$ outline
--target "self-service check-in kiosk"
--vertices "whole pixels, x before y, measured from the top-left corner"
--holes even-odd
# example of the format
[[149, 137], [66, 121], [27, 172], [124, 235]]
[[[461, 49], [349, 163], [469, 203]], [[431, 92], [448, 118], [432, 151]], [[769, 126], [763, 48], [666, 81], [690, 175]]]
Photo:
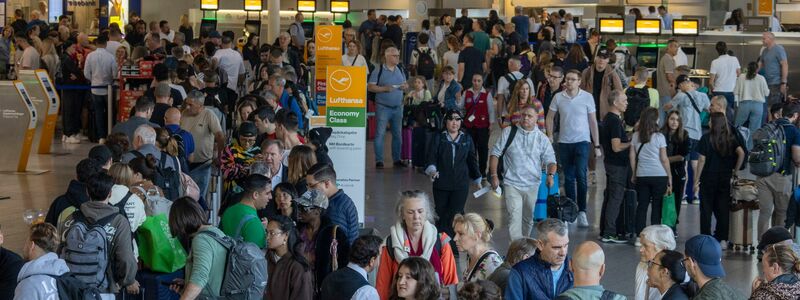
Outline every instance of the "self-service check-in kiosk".
[[20, 70], [18, 73], [18, 80], [22, 82], [39, 115], [37, 121], [35, 143], [36, 154], [50, 154], [52, 146], [58, 114], [60, 100], [57, 95], [51, 80], [46, 70], [41, 69], [34, 70]]
[[[4, 95], [0, 101], [0, 128], [3, 128], [4, 133], [0, 135], [0, 143], [6, 146], [0, 157], [0, 172], [15, 174], [28, 172], [27, 167], [29, 157], [33, 143], [35, 134], [38, 115], [34, 104], [25, 88], [24, 84], [20, 81], [0, 81], [0, 94]], [[32, 172], [35, 173], [44, 173], [42, 172]]]

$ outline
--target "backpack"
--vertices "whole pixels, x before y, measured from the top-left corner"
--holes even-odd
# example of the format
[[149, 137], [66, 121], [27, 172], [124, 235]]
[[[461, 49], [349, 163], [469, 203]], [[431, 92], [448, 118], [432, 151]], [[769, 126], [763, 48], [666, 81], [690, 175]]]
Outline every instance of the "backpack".
[[[376, 78], [375, 84], [378, 85], [380, 84], [380, 80], [383, 72], [384, 66], [385, 65], [381, 64], [379, 65], [378, 66], [379, 70], [377, 76], [377, 80]], [[368, 91], [367, 92], [367, 100], [370, 101], [376, 101], [376, 93]], [[404, 75], [404, 79], [407, 79], [406, 73], [402, 66], [399, 63], [396, 67], [400, 69], [401, 73]]]
[[145, 205], [146, 216], [152, 216], [162, 214], [168, 216], [171, 208], [172, 202], [171, 200], [165, 198], [156, 188], [152, 188], [146, 191], [141, 185], [132, 187], [138, 189], [142, 195], [142, 199]]
[[[508, 93], [509, 91], [508, 99], [510, 99], [512, 91], [513, 91], [518, 80], [527, 80], [529, 76], [524, 73], [523, 72], [523, 77], [519, 78], [520, 79], [515, 79], [513, 75], [512, 77], [510, 72], [502, 76], [507, 80], [508, 84]], [[531, 87], [531, 90], [533, 90], [533, 87]]]
[[220, 236], [213, 232], [205, 230], [199, 233], [208, 235], [227, 250], [226, 264], [220, 294], [225, 299], [262, 299], [267, 283], [267, 262], [263, 253], [255, 244], [243, 241], [241, 238], [236, 239], [226, 236]]
[[[387, 236], [385, 244], [387, 246], [385, 246], [387, 250], [386, 252], [392, 260], [395, 260], [395, 254], [393, 250], [393, 243], [391, 237], [392, 236]], [[441, 254], [442, 248], [442, 242], [443, 244], [441, 233], [436, 235], [438, 236], [437, 237], [434, 246], [434, 250]], [[445, 242], [449, 243], [451, 241], [448, 237]]]
[[624, 58], [622, 62], [616, 62], [622, 64], [624, 72], [627, 77], [633, 76], [638, 66], [638, 61], [635, 56], [630, 55], [630, 52], [626, 49], [618, 49], [614, 51], [614, 54], [622, 54]]
[[423, 51], [418, 48], [414, 49], [418, 54], [416, 69], [417, 75], [424, 76], [426, 80], [432, 79], [434, 75], [435, 63], [431, 54], [432, 50], [430, 48], [424, 51]]
[[518, 126], [512, 126], [509, 136], [498, 159], [497, 170], [497, 175], [499, 180], [503, 181], [504, 167], [504, 156], [512, 143], [516, 135], [518, 130]]
[[[59, 299], [84, 300], [101, 300], [101, 291], [97, 288], [90, 285], [81, 280], [76, 273], [68, 272], [61, 275], [43, 274], [52, 278], [56, 281], [57, 294]], [[40, 275], [39, 273], [34, 275]]]
[[414, 118], [418, 125], [425, 125], [429, 129], [437, 131], [443, 128], [443, 118], [444, 120], [442, 109], [437, 102], [430, 101], [426, 101], [421, 103], [414, 108]]
[[[176, 168], [166, 168], [166, 159], [171, 156], [162, 151], [159, 159], [154, 180], [154, 184], [158, 186], [163, 190], [165, 198], [171, 201], [181, 197], [181, 181], [179, 171], [176, 169], [180, 164], [176, 157], [172, 157], [174, 164]], [[144, 155], [140, 151], [135, 150], [131, 152], [138, 157], [144, 158]]]
[[533, 51], [527, 51], [520, 54], [519, 57], [521, 64], [520, 72], [525, 76], [528, 77], [533, 67], [533, 63], [532, 62], [534, 59], [535, 55]]
[[750, 172], [755, 175], [761, 177], [766, 177], [778, 172], [781, 168], [785, 160], [786, 154], [786, 140], [783, 126], [774, 121], [765, 124], [752, 134], [753, 147], [748, 158], [748, 163], [750, 168]]
[[631, 87], [625, 90], [625, 94], [628, 100], [628, 105], [626, 110], [624, 114], [624, 120], [626, 125], [630, 126], [634, 126], [639, 119], [643, 110], [649, 107], [650, 103], [649, 88], [645, 86], [640, 88]]
[[118, 214], [114, 213], [98, 220], [91, 225], [81, 211], [77, 210], [73, 215], [73, 219], [65, 224], [67, 229], [64, 235], [60, 253], [60, 257], [65, 260], [67, 265], [76, 278], [92, 287], [104, 291], [109, 290], [109, 280], [106, 276], [109, 268], [114, 231], [105, 230]]
[[129, 190], [125, 196], [117, 203], [113, 205], [113, 206], [118, 208], [121, 215], [126, 216], [127, 214], [125, 211], [125, 207], [129, 199], [133, 194]]
[[575, 222], [579, 213], [579, 209], [575, 201], [567, 197], [557, 194], [553, 195], [549, 195], [547, 198], [547, 214], [549, 218], [555, 218], [567, 222]]

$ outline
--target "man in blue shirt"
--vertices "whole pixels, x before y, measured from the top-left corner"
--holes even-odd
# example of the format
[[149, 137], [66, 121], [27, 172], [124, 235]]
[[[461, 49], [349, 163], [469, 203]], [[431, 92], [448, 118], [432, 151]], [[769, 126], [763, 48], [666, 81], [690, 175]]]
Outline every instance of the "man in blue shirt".
[[673, 20], [673, 16], [672, 15], [668, 13], [667, 8], [662, 5], [658, 7], [658, 12], [662, 20], [662, 28], [665, 30], [673, 30], [672, 25]]
[[287, 109], [295, 113], [298, 117], [298, 122], [299, 128], [304, 128], [304, 124], [303, 119], [304, 115], [301, 110], [298, 104], [299, 99], [297, 99], [290, 95], [288, 93], [285, 89], [286, 83], [286, 79], [282, 76], [278, 75], [270, 76], [270, 83], [272, 90], [276, 95], [280, 95], [279, 103], [282, 108]]
[[385, 63], [381, 65], [379, 70], [371, 72], [368, 82], [368, 91], [375, 93], [377, 123], [374, 147], [376, 163], [376, 168], [384, 168], [383, 159], [384, 136], [387, 125], [391, 124], [392, 142], [392, 156], [395, 167], [404, 167], [400, 157], [401, 145], [401, 133], [403, 113], [403, 90], [408, 89], [407, 79], [402, 69], [399, 67], [400, 55], [398, 48], [394, 47], [388, 47], [385, 52]]
[[[182, 116], [182, 112], [178, 109], [173, 107], [168, 109], [165, 115], [164, 119], [165, 127], [171, 135], [177, 135], [181, 137], [184, 149], [185, 157], [181, 157], [188, 162], [188, 157], [194, 152], [195, 146], [194, 139], [192, 135], [188, 131], [184, 130], [180, 127], [180, 123]], [[184, 172], [188, 174], [188, 165], [182, 170], [186, 170]]]
[[572, 260], [567, 256], [569, 243], [568, 230], [566, 223], [557, 219], [550, 218], [542, 221], [536, 225], [538, 242], [536, 254], [516, 264], [509, 274], [508, 283], [505, 292], [505, 299], [511, 300], [552, 299], [573, 287], [574, 279], [572, 271], [567, 267]]
[[783, 226], [786, 219], [789, 203], [792, 193], [792, 185], [791, 176], [796, 165], [800, 165], [800, 130], [795, 126], [800, 118], [800, 105], [792, 103], [786, 103], [782, 110], [782, 118], [775, 120], [776, 124], [782, 125], [784, 131], [785, 141], [785, 153], [781, 169], [777, 172], [768, 176], [758, 178], [756, 182], [758, 189], [759, 208], [760, 210], [758, 222], [758, 236], [763, 235], [771, 226]]
[[522, 6], [515, 6], [515, 16], [511, 18], [511, 22], [515, 25], [515, 30], [523, 39], [523, 41], [527, 43], [528, 39], [529, 27], [530, 24], [529, 17], [524, 15]]
[[786, 51], [783, 46], [776, 43], [774, 34], [770, 32], [764, 32], [762, 35], [762, 43], [764, 47], [759, 59], [759, 73], [763, 74], [767, 82], [770, 92], [767, 101], [767, 106], [777, 103], [781, 103], [785, 96], [787, 91], [788, 69], [789, 69]]

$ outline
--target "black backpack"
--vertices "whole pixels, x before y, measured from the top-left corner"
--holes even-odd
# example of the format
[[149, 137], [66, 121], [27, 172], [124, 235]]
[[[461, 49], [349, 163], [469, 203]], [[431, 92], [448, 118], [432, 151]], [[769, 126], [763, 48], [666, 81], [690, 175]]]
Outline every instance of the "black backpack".
[[547, 198], [547, 216], [550, 218], [555, 218], [567, 222], [575, 222], [579, 213], [579, 209], [575, 201], [567, 197], [556, 194], [557, 195], [549, 195]]
[[626, 125], [630, 126], [634, 126], [639, 119], [642, 111], [650, 105], [650, 100], [648, 87], [646, 86], [642, 88], [636, 88], [632, 87], [628, 88], [625, 92], [628, 101], [628, 105], [626, 110], [624, 114], [624, 120]]
[[[380, 86], [380, 80], [383, 72], [384, 66], [385, 65], [381, 64], [377, 66], [379, 69], [377, 77], [375, 84]], [[376, 99], [376, 93], [370, 92], [368, 89], [367, 94], [367, 100], [370, 101], [375, 101]], [[401, 71], [404, 76], [404, 78], [408, 78], [404, 75], [406, 75], [405, 71], [402, 66], [399, 63], [396, 67]]]
[[[502, 76], [507, 80], [508, 84], [509, 100], [511, 95], [513, 91], [517, 82], [518, 81], [522, 80], [526, 80], [528, 79], [528, 75], [523, 73], [523, 75], [521, 78], [517, 79], [510, 73], [506, 74]], [[529, 93], [533, 93], [533, 86], [531, 86], [531, 92]]]
[[[177, 169], [180, 164], [176, 157], [172, 157], [175, 168], [166, 168], [166, 159], [171, 156], [164, 152], [161, 153], [156, 170], [155, 178], [153, 183], [162, 189], [165, 198], [171, 201], [173, 201], [180, 197], [181, 189], [181, 180], [179, 172]], [[138, 157], [144, 158], [144, 155], [140, 151], [135, 150], [131, 152]]]
[[125, 207], [130, 197], [133, 195], [132, 192], [128, 191], [126, 195], [120, 201], [114, 205], [113, 206], [117, 207], [119, 211], [120, 214], [124, 216], [127, 216], [127, 213], [125, 211]]
[[426, 80], [432, 79], [434, 75], [435, 63], [431, 54], [432, 49], [428, 49], [423, 51], [418, 48], [414, 49], [418, 54], [416, 70], [417, 74], [421, 76], [424, 76]]
[[41, 274], [33, 274], [36, 275], [45, 275], [55, 279], [58, 293], [59, 299], [82, 300], [101, 300], [101, 292], [99, 289], [88, 284], [76, 277], [74, 273], [68, 272], [61, 275]]

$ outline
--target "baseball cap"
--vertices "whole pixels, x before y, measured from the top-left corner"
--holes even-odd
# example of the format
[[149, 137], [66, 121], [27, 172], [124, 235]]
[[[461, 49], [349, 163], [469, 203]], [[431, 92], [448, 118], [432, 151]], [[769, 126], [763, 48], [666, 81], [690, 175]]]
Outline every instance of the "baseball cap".
[[606, 59], [610, 58], [610, 55], [608, 49], [604, 48], [598, 51], [596, 56], [600, 58]]
[[325, 209], [327, 209], [328, 205], [328, 198], [324, 194], [317, 190], [310, 189], [303, 194], [302, 194], [300, 198], [295, 199], [298, 205], [302, 207], [315, 207]]
[[676, 86], [679, 86], [681, 83], [686, 82], [691, 82], [691, 80], [688, 75], [682, 74], [683, 75], [679, 75], [676, 79]]
[[778, 243], [783, 241], [792, 239], [792, 235], [787, 229], [782, 226], [776, 226], [769, 229], [762, 235], [759, 243], [757, 247], [758, 251], [762, 251], [769, 245]]
[[328, 127], [316, 127], [318, 128], [311, 129], [308, 134], [309, 136], [309, 140], [318, 147], [325, 145], [330, 137], [332, 133], [332, 128]]
[[692, 258], [697, 263], [704, 275], [714, 278], [721, 278], [726, 276], [721, 262], [722, 256], [722, 252], [720, 244], [716, 239], [708, 235], [698, 235], [689, 239], [685, 244], [685, 252], [686, 256]]
[[257, 128], [254, 123], [250, 122], [244, 122], [239, 126], [238, 131], [238, 136], [241, 137], [252, 137], [257, 136], [258, 132]]
[[105, 145], [97, 145], [90, 149], [87, 157], [101, 164], [104, 164], [111, 160], [113, 155], [109, 147]]

